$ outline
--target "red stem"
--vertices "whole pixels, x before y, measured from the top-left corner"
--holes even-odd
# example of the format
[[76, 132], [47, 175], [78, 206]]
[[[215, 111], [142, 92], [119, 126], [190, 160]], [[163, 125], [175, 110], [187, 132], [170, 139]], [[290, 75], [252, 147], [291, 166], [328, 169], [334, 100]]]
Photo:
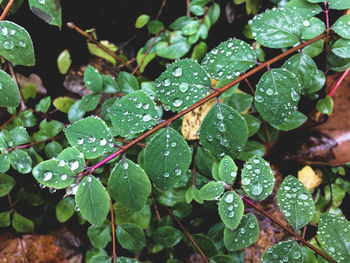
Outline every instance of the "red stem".
[[113, 251], [113, 257], [112, 255], [113, 261], [113, 263], [116, 261], [116, 245], [115, 234], [116, 236], [115, 229], [115, 222], [114, 218], [113, 203], [111, 198], [110, 201], [111, 217], [112, 234]]
[[0, 17], [0, 21], [3, 21], [6, 17], [14, 1], [15, 0], [9, 0], [9, 1], [2, 13]]
[[336, 90], [340, 85], [344, 79], [346, 75], [347, 75], [350, 70], [350, 68], [345, 71], [343, 73], [334, 86], [328, 95], [331, 97], [332, 97], [332, 96], [335, 92]]

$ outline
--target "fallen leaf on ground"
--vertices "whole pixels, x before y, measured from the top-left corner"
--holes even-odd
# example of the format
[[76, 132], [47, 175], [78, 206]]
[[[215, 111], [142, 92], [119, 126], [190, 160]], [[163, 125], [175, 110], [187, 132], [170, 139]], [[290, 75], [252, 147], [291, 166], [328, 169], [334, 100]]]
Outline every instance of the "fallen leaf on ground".
[[314, 171], [310, 166], [306, 166], [299, 170], [298, 173], [298, 179], [307, 189], [307, 191], [310, 191], [318, 186], [322, 183], [322, 172], [319, 170]]

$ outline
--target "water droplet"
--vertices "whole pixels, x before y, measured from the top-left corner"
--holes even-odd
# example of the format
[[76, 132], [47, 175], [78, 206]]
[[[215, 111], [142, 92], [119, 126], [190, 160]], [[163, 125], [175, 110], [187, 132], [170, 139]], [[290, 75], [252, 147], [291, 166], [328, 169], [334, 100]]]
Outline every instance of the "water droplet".
[[77, 140], [77, 144], [80, 145], [82, 145], [84, 143], [84, 139], [82, 138], [78, 138]]
[[89, 144], [90, 143], [94, 143], [96, 140], [97, 139], [93, 136], [89, 136], [88, 139]]
[[175, 67], [172, 72], [173, 76], [178, 77], [182, 75], [182, 68], [180, 67]]
[[217, 129], [221, 132], [225, 132], [226, 131], [225, 124], [222, 122], [220, 122], [217, 127], [219, 128]]
[[66, 175], [68, 174], [61, 174], [60, 177], [60, 179], [64, 181], [65, 180], [66, 180], [68, 176]]
[[79, 162], [75, 160], [76, 161], [71, 161], [70, 163], [70, 167], [73, 171], [79, 168]]
[[252, 193], [253, 195], [257, 195], [261, 194], [263, 190], [263, 186], [259, 183], [252, 185], [252, 189], [251, 187]]
[[172, 142], [171, 145], [171, 147], [174, 147], [172, 148], [176, 147], [177, 143], [176, 145], [176, 142]]
[[100, 146], [105, 146], [107, 143], [106, 139], [102, 138], [101, 140], [100, 138], [100, 144], [99, 142]]
[[217, 116], [217, 117], [219, 120], [223, 120], [223, 116], [222, 113], [218, 113]]
[[18, 43], [20, 47], [26, 48], [24, 47], [26, 47], [26, 43], [22, 41], [19, 41]]
[[135, 105], [137, 109], [138, 108], [141, 108], [142, 107], [142, 103], [138, 101], [137, 101]]
[[41, 4], [45, 4], [45, 0], [38, 0], [38, 3]]
[[212, 140], [213, 142], [213, 138], [212, 135], [208, 134], [207, 136], [207, 140], [211, 142]]
[[234, 212], [232, 210], [228, 215], [228, 217], [232, 218], [234, 216]]
[[2, 35], [5, 36], [7, 36], [8, 32], [8, 29], [5, 27], [3, 28], [2, 28], [1, 32], [2, 30]]
[[128, 169], [128, 162], [124, 162], [123, 165], [123, 169], [126, 169], [124, 170]]
[[303, 193], [299, 195], [299, 198], [302, 200], [308, 200], [308, 195]]
[[175, 169], [174, 171], [176, 176], [180, 176], [182, 172], [180, 169]]
[[143, 116], [142, 120], [146, 122], [151, 120], [152, 118], [152, 116], [151, 115], [147, 113], [148, 114], [143, 115]]
[[90, 184], [92, 180], [92, 178], [93, 177], [89, 176], [88, 175], [87, 180]]
[[272, 89], [268, 88], [266, 91], [266, 94], [270, 96], [274, 94], [272, 93], [274, 93]]
[[256, 164], [258, 164], [260, 162], [259, 159], [255, 159], [252, 161]]
[[51, 179], [53, 174], [51, 173], [53, 172], [47, 171], [43, 173], [43, 181], [45, 181], [45, 182], [50, 180]]
[[308, 20], [304, 20], [303, 23], [304, 26], [306, 27], [310, 26], [310, 22]]
[[169, 151], [168, 150], [164, 150], [163, 153], [164, 156], [168, 156], [169, 155]]
[[283, 187], [285, 188], [284, 189], [287, 191], [288, 191], [292, 188], [291, 187], [287, 185]]
[[181, 83], [179, 86], [180, 91], [183, 93], [185, 93], [189, 88], [189, 84], [185, 83]]
[[264, 101], [263, 97], [259, 95], [256, 95], [255, 97], [255, 101], [259, 102], [260, 103]]
[[169, 178], [169, 173], [168, 172], [164, 172], [163, 175], [163, 177], [167, 178], [168, 176]]
[[6, 49], [11, 49], [15, 46], [14, 45], [13, 41], [9, 40], [5, 40], [3, 43], [3, 47]]
[[64, 160], [60, 160], [59, 162], [59, 166], [62, 167], [66, 164]]
[[171, 84], [170, 80], [167, 78], [163, 80], [163, 85], [167, 87], [168, 86]]
[[180, 107], [182, 105], [183, 101], [184, 100], [178, 99], [174, 99], [173, 104], [174, 107]]
[[230, 193], [226, 195], [225, 199], [224, 199], [226, 203], [232, 203], [234, 198], [234, 195], [231, 193]]
[[294, 90], [291, 91], [291, 96], [292, 100], [296, 102], [297, 101], [300, 99], [300, 95]]
[[232, 211], [234, 207], [232, 206], [234, 205], [230, 205], [230, 207], [229, 205], [227, 209], [230, 211]]
[[244, 178], [243, 177], [241, 181], [243, 185], [247, 185], [250, 184], [251, 180], [249, 178], [245, 177]]
[[248, 170], [252, 169], [252, 165], [248, 164], [247, 163], [246, 167]]

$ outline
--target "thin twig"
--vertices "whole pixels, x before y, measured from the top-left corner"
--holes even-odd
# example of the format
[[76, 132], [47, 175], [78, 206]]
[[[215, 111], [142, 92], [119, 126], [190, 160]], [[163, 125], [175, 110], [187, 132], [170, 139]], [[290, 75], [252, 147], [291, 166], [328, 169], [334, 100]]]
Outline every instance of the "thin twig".
[[0, 17], [0, 21], [3, 21], [6, 17], [10, 9], [13, 4], [14, 0], [9, 0], [7, 4]]
[[332, 97], [336, 90], [340, 85], [350, 70], [350, 68], [345, 71], [343, 73], [334, 86], [331, 91], [328, 95], [331, 97]]
[[[130, 143], [130, 141], [124, 139], [116, 138], [115, 137], [115, 141], [118, 141], [124, 143]], [[138, 143], [135, 145], [141, 146], [139, 147], [145, 148], [146, 146], [146, 144], [142, 143]]]
[[114, 216], [113, 203], [111, 198], [110, 201], [111, 217], [112, 234], [113, 253], [112, 259], [113, 257], [113, 262], [117, 261], [116, 260], [116, 245], [115, 234], [116, 236], [115, 231], [116, 231], [115, 228], [115, 221]]
[[16, 113], [12, 115], [11, 118], [2, 125], [0, 127], [0, 131], [4, 128], [10, 123], [17, 117], [17, 113]]
[[293, 231], [287, 227], [278, 220], [274, 218], [269, 214], [256, 205], [247, 198], [237, 193], [242, 200], [251, 206], [257, 211], [264, 215], [264, 216], [268, 218], [277, 225], [284, 230], [294, 237], [297, 240], [307, 246], [325, 259], [332, 263], [336, 263], [336, 262], [323, 252], [318, 249], [312, 245]]
[[249, 88], [253, 96], [255, 96], [255, 92], [252, 86], [247, 78], [246, 77], [245, 81]]
[[131, 74], [133, 75], [138, 72], [138, 70], [146, 58], [155, 42], [158, 37], [165, 29], [163, 28], [157, 32], [157, 33], [153, 38], [151, 42], [143, 56], [141, 60], [138, 64], [136, 68], [133, 70]]
[[57, 136], [55, 137], [49, 138], [44, 140], [33, 142], [26, 144], [12, 147], [8, 149], [8, 152], [10, 152], [17, 149], [21, 149], [28, 148], [35, 145], [42, 143], [44, 143], [50, 141], [54, 141], [61, 138], [63, 139], [65, 137], [61, 136]]
[[206, 263], [209, 263], [209, 261], [207, 257], [196, 242], [195, 241], [191, 235], [182, 224], [178, 218], [174, 215], [170, 208], [166, 207], [165, 207], [167, 210], [170, 216], [174, 219], [184, 232], [194, 245], [197, 249], [198, 251], [201, 255]]
[[158, 20], [162, 12], [165, 5], [166, 5], [166, 1], [168, 0], [163, 0], [161, 6], [155, 19], [156, 20]]
[[193, 163], [192, 172], [192, 185], [195, 186], [196, 178], [196, 158], [197, 150], [198, 146], [197, 141], [195, 141], [193, 147], [193, 154], [192, 165]]
[[95, 39], [90, 35], [81, 29], [72, 22], [68, 22], [66, 25], [70, 28], [74, 30], [83, 36], [88, 40], [93, 43], [104, 51], [115, 59], [122, 64], [127, 68], [132, 71], [134, 70], [133, 67], [127, 64], [126, 63], [123, 59], [119, 57], [116, 53], [112, 51]]
[[297, 46], [265, 62], [253, 69], [242, 75], [236, 79], [219, 89], [217, 89], [212, 93], [206, 97], [189, 107], [170, 118], [163, 121], [159, 124], [150, 130], [146, 132], [126, 145], [121, 147], [118, 151], [109, 156], [89, 169], [89, 170], [84, 172], [82, 175], [85, 175], [96, 170], [99, 167], [123, 153], [127, 150], [133, 146], [159, 130], [169, 125], [174, 121], [197, 108], [202, 105], [214, 98], [219, 96], [226, 91], [235, 85], [239, 83], [245, 79], [253, 75], [285, 57], [289, 56], [296, 51], [305, 47], [325, 37], [325, 33], [320, 35]]
[[186, 0], [186, 16], [188, 16], [189, 18], [190, 14], [190, 0]]
[[18, 87], [19, 91], [20, 105], [21, 105], [20, 110], [21, 111], [23, 111], [27, 109], [27, 106], [25, 104], [20, 88], [18, 84], [18, 82], [12, 65], [8, 60], [8, 63], [7, 63], [9, 67], [10, 73], [12, 77], [16, 83]]
[[329, 11], [328, 2], [325, 1], [324, 4], [325, 10], [324, 10], [326, 18], [326, 26], [327, 32], [326, 30], [325, 45], [325, 74], [327, 74], [328, 70], [328, 49], [329, 33], [328, 28], [329, 30]]

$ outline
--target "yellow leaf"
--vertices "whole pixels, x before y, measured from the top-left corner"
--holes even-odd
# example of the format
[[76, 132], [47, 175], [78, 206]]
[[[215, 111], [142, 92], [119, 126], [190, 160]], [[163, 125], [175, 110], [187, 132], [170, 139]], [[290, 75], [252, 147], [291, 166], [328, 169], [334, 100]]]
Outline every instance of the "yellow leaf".
[[298, 180], [306, 187], [308, 191], [310, 191], [320, 185], [322, 181], [322, 172], [319, 170], [314, 171], [310, 166], [306, 166], [302, 168], [304, 169], [299, 170], [298, 173]]

